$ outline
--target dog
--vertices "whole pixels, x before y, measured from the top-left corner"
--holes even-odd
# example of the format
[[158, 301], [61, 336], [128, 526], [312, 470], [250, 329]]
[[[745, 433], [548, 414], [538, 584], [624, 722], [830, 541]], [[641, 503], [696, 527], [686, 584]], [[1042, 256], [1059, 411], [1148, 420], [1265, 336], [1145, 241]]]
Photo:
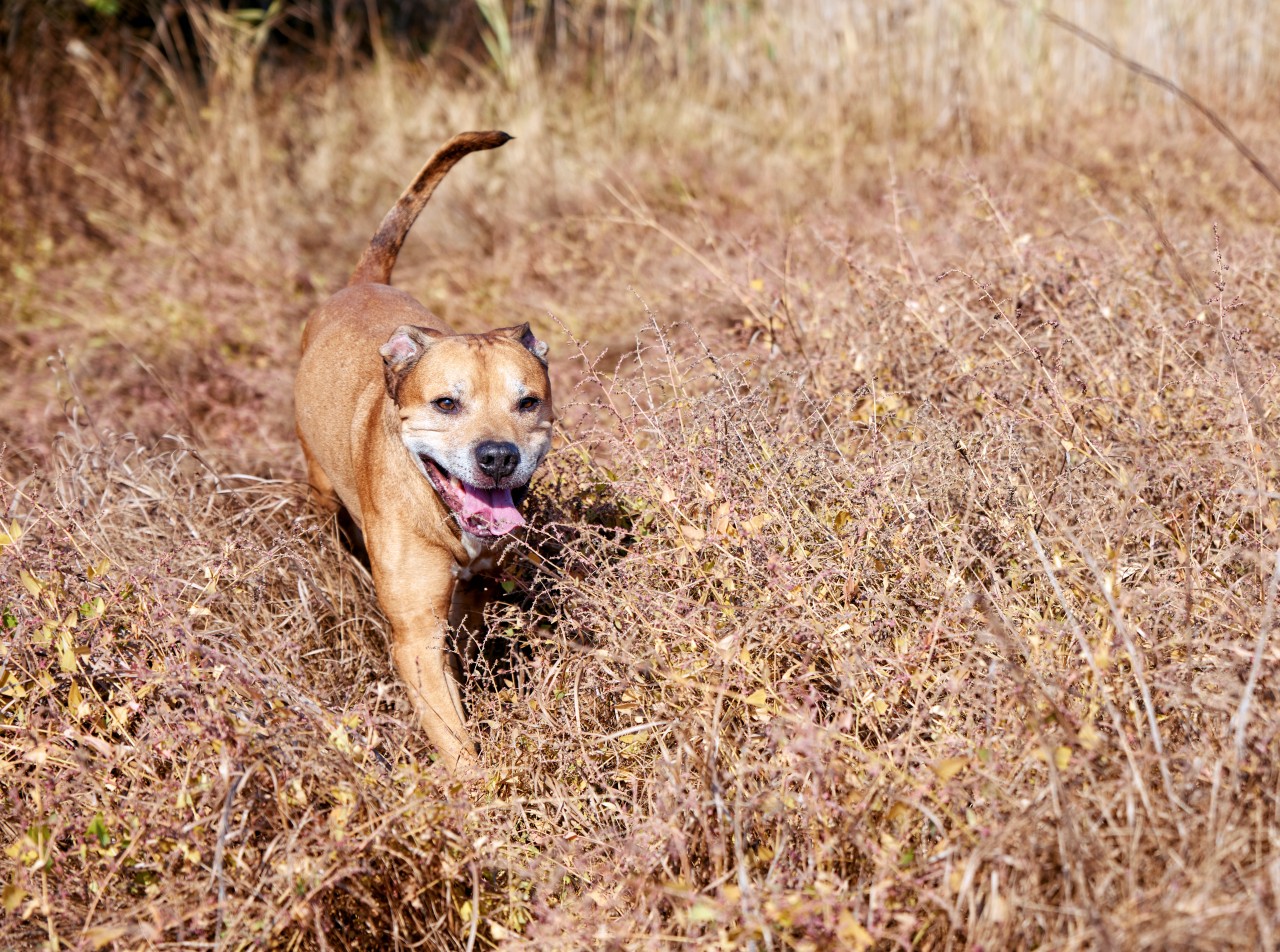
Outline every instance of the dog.
[[391, 274], [408, 231], [447, 172], [468, 153], [502, 147], [511, 137], [501, 131], [462, 133], [452, 138], [429, 160], [382, 221], [344, 289], [325, 302], [306, 322], [294, 392], [297, 430], [314, 499], [329, 512], [347, 511], [363, 539], [380, 604], [390, 623], [392, 661], [408, 688], [418, 720], [445, 763], [456, 769], [476, 762], [476, 746], [467, 731], [459, 691], [457, 658], [446, 645], [456, 582], [489, 565], [507, 535], [525, 522], [518, 509], [533, 474], [550, 449], [553, 410], [546, 347], [525, 324], [474, 334], [456, 333], [411, 296], [390, 286]]

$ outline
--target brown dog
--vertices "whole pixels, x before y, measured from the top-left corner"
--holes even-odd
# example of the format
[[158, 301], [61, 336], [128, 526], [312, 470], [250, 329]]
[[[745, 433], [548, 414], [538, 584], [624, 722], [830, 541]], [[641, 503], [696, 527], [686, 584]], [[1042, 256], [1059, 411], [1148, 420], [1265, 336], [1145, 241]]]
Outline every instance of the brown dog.
[[524, 522], [516, 507], [533, 473], [549, 449], [553, 415], [545, 345], [534, 338], [527, 324], [476, 334], [456, 334], [409, 295], [387, 286], [404, 237], [442, 178], [466, 153], [503, 146], [511, 137], [498, 131], [456, 135], [430, 160], [380, 224], [346, 288], [332, 297], [310, 318], [303, 335], [301, 360], [295, 384], [296, 422], [314, 493], [328, 509], [344, 506], [363, 534], [380, 603], [392, 626], [392, 659], [410, 691], [419, 719], [445, 762], [453, 766], [473, 760], [475, 747], [464, 726], [464, 714], [446, 646], [446, 632], [456, 580], [489, 557], [501, 537]]

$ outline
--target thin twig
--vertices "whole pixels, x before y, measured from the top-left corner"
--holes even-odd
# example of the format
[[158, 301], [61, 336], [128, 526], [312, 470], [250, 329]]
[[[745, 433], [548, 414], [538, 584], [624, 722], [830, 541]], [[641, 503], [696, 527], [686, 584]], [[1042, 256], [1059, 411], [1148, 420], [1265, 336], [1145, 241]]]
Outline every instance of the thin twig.
[[[1224, 136], [1267, 182], [1276, 192], [1280, 194], [1280, 180], [1258, 156], [1220, 117], [1213, 109], [1168, 78], [1120, 52], [1115, 47], [1071, 21], [1047, 10], [1032, 10], [1036, 15], [1101, 51], [1130, 71], [1166, 90], [1201, 114], [1220, 134]], [[1021, 8], [1011, 0], [999, 0], [1004, 7], [1021, 12]]]
[[1242, 756], [1245, 739], [1245, 732], [1249, 719], [1252, 699], [1260, 674], [1263, 659], [1271, 630], [1278, 587], [1280, 589], [1280, 548], [1273, 553], [1274, 563], [1273, 571], [1267, 593], [1263, 616], [1260, 624], [1249, 677], [1243, 690], [1240, 702], [1231, 722], [1235, 732], [1235, 746], [1237, 758]]
[[472, 885], [472, 912], [468, 938], [466, 946], [466, 952], [474, 952], [475, 943], [477, 938], [478, 925], [480, 914], [480, 892], [478, 871], [474, 861], [471, 865]]
[[218, 890], [217, 914], [214, 935], [215, 948], [221, 936], [226, 899], [226, 887], [223, 862], [226, 838], [235, 797], [239, 786], [252, 772], [253, 767], [251, 766], [242, 773], [231, 778], [226, 795], [212, 866], [211, 875], [212, 880], [217, 882]]

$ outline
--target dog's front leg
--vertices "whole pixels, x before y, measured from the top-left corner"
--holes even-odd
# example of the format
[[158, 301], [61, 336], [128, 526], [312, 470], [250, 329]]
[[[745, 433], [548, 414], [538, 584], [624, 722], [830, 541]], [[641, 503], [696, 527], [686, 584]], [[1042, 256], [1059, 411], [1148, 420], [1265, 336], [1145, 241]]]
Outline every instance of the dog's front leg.
[[421, 724], [436, 747], [442, 760], [452, 768], [475, 763], [475, 747], [466, 729], [459, 692], [448, 663], [448, 616], [455, 582], [453, 557], [447, 550], [428, 544], [416, 535], [393, 526], [370, 524], [366, 535], [371, 566], [380, 604], [392, 625], [392, 655], [395, 666], [406, 684]]

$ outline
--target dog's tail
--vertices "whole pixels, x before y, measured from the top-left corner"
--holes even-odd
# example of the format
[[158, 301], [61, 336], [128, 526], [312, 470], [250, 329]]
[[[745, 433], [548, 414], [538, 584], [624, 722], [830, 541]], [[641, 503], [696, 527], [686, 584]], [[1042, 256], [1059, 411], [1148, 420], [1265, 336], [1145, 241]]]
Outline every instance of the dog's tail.
[[513, 138], [501, 131], [462, 132], [451, 139], [433, 155], [384, 218], [358, 263], [347, 286], [368, 283], [388, 283], [404, 240], [412, 225], [431, 197], [438, 184], [458, 161], [471, 152], [498, 148]]

